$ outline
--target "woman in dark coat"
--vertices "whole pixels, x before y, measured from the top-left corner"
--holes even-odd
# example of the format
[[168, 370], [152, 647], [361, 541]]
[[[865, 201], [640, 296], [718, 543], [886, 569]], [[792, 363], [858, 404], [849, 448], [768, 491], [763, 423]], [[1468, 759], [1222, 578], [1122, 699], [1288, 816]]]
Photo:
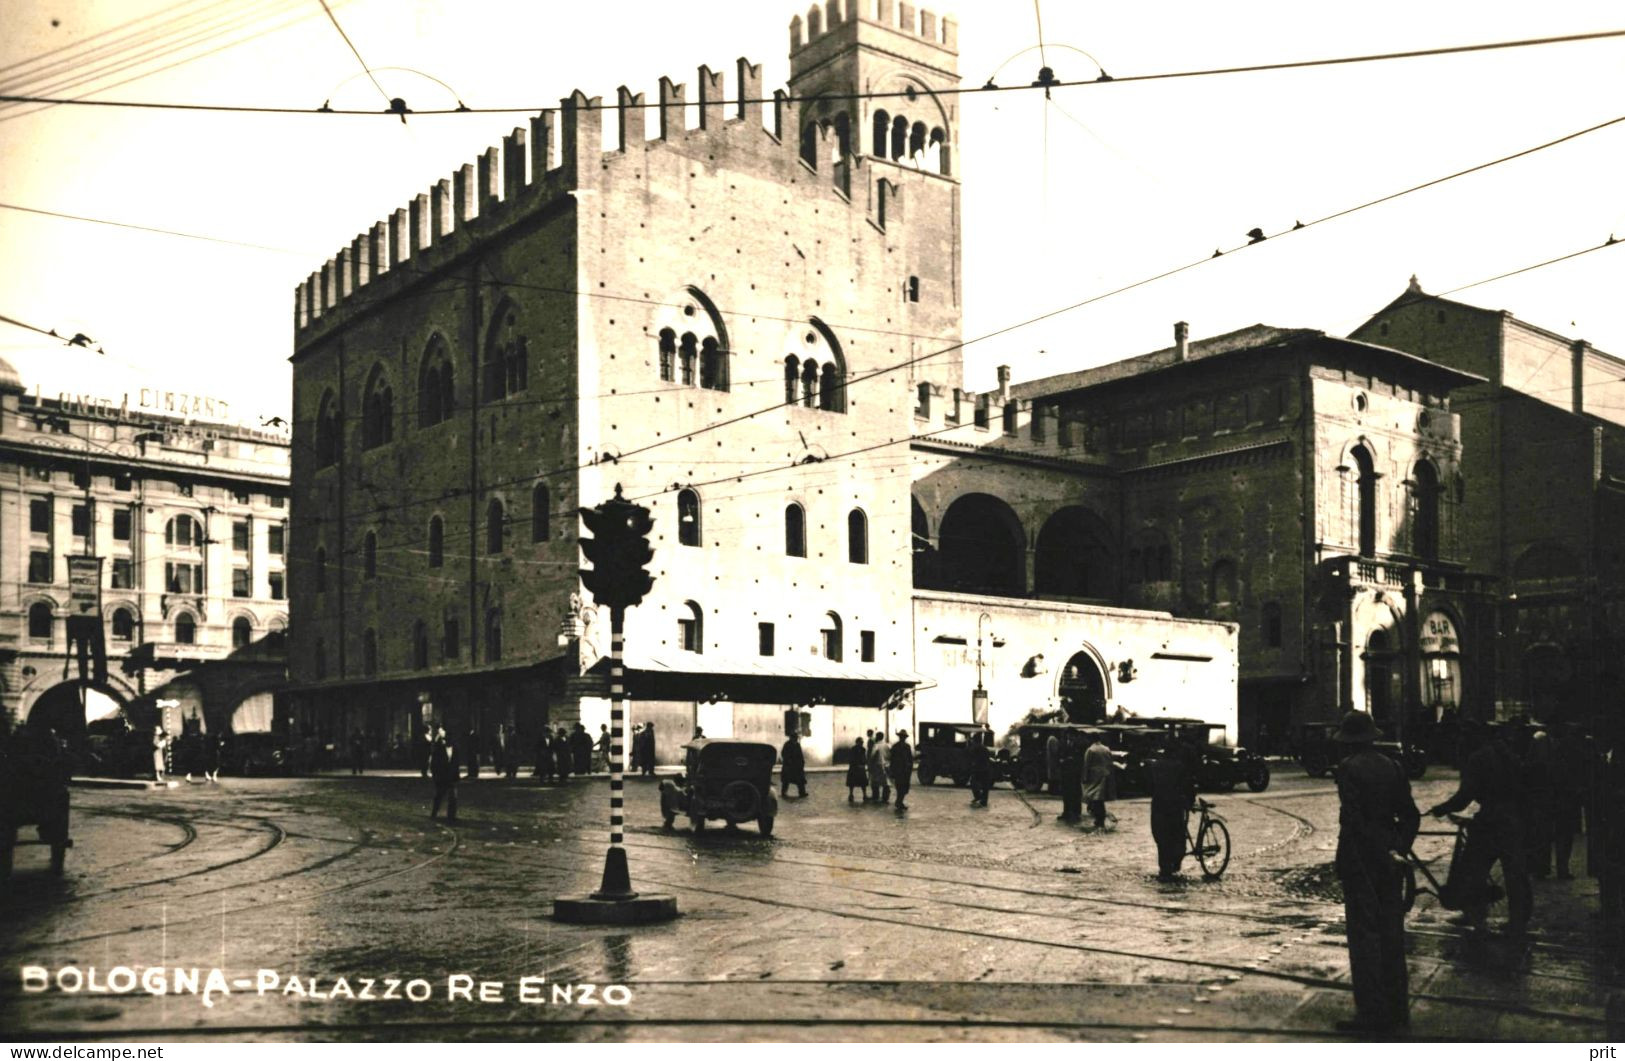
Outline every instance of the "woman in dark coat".
[[856, 802], [853, 793], [854, 788], [862, 793], [864, 803], [869, 801], [867, 759], [867, 753], [863, 738], [857, 738], [851, 751], [852, 758], [848, 765], [845, 781], [849, 791], [849, 803]]
[[578, 722], [570, 738], [570, 742], [574, 772], [580, 775], [585, 775], [591, 772], [592, 764], [593, 744], [592, 739], [582, 724]]
[[788, 788], [793, 785], [797, 787], [800, 799], [807, 796], [804, 752], [799, 743], [798, 736], [790, 735], [784, 743], [781, 750], [782, 765], [781, 776], [781, 797], [788, 798]]

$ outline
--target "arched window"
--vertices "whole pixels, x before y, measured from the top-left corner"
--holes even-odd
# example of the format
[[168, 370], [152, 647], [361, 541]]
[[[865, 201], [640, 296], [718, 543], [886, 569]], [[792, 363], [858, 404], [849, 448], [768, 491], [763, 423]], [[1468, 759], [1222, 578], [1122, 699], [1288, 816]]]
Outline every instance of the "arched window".
[[807, 122], [802, 131], [800, 155], [802, 161], [812, 168], [817, 170], [817, 152], [819, 136], [818, 122], [816, 120]]
[[111, 618], [111, 626], [112, 638], [117, 641], [133, 641], [136, 623], [134, 614], [129, 609], [119, 608], [114, 611]]
[[836, 367], [833, 363], [827, 363], [822, 367], [819, 391], [819, 407], [826, 411], [834, 411], [841, 388]]
[[526, 390], [528, 386], [528, 339], [522, 332], [514, 304], [506, 301], [497, 309], [486, 348], [482, 379], [483, 400], [490, 402]]
[[363, 634], [363, 673], [368, 676], [376, 675], [378, 669], [378, 651], [377, 636], [374, 629], [368, 627]]
[[438, 569], [444, 565], [444, 524], [442, 519], [438, 514], [430, 519], [428, 530], [428, 563], [430, 567]]
[[895, 161], [901, 161], [905, 159], [907, 154], [907, 143], [909, 124], [906, 118], [898, 115], [893, 121], [891, 133], [889, 158]]
[[1226, 558], [1216, 562], [1211, 572], [1209, 601], [1215, 605], [1228, 605], [1234, 602], [1237, 594], [1236, 571], [1235, 564]]
[[240, 616], [232, 621], [232, 648], [240, 648], [247, 647], [252, 640], [252, 624], [248, 618]]
[[412, 652], [413, 668], [417, 670], [428, 668], [429, 644], [426, 623], [421, 619], [417, 619], [414, 624], [412, 632]]
[[486, 658], [487, 662], [499, 662], [502, 658], [502, 616], [500, 608], [492, 608], [487, 611], [486, 617], [485, 644]]
[[890, 117], [885, 110], [877, 110], [874, 115], [873, 124], [873, 140], [872, 155], [883, 159], [888, 157], [887, 152], [890, 124]]
[[725, 390], [725, 361], [716, 339], [712, 337], [707, 337], [701, 341], [700, 358], [700, 387], [709, 389]]
[[364, 538], [363, 549], [363, 577], [367, 580], [375, 579], [377, 572], [377, 533], [369, 530]]
[[659, 363], [659, 377], [662, 381], [675, 382], [676, 334], [672, 328], [665, 328], [660, 331], [658, 351]]
[[927, 129], [923, 122], [914, 122], [910, 130], [909, 147], [909, 158], [917, 167], [922, 164], [926, 145]]
[[860, 509], [852, 509], [848, 517], [848, 530], [849, 562], [856, 564], [867, 564], [869, 560], [868, 551], [868, 531], [866, 514]]
[[54, 610], [50, 604], [43, 602], [37, 602], [28, 609], [28, 630], [30, 638], [36, 640], [50, 640], [53, 634]]
[[314, 587], [316, 592], [325, 592], [327, 587], [327, 555], [325, 547], [318, 547], [315, 554], [314, 569]]
[[943, 515], [938, 530], [938, 552], [941, 577], [946, 584], [938, 588], [965, 592], [1018, 596], [1026, 593], [1027, 534], [1019, 518], [1006, 501], [988, 494], [970, 493], [956, 498]]
[[380, 363], [370, 371], [364, 391], [363, 406], [363, 449], [371, 449], [390, 442], [393, 436], [393, 391], [383, 367]]
[[1357, 484], [1357, 546], [1359, 556], [1375, 557], [1377, 532], [1376, 493], [1377, 477], [1374, 460], [1370, 451], [1363, 446], [1358, 446], [1353, 451]]
[[320, 403], [315, 425], [316, 451], [317, 467], [321, 468], [336, 464], [339, 458], [341, 438], [336, 395], [330, 390], [324, 393]]
[[451, 419], [455, 405], [454, 367], [443, 343], [436, 337], [425, 352], [420, 370], [418, 386], [419, 427], [428, 427]]
[[697, 358], [697, 341], [693, 333], [684, 333], [680, 340], [679, 355], [681, 367], [681, 382], [686, 385], [693, 385], [695, 381], [695, 374]]
[[929, 168], [943, 175], [950, 175], [949, 151], [945, 132], [941, 127], [936, 127], [931, 130], [926, 155]]
[[550, 537], [550, 496], [548, 488], [544, 483], [538, 483], [533, 488], [531, 500], [531, 523], [532, 543], [547, 542]]
[[1275, 602], [1266, 602], [1261, 609], [1261, 640], [1266, 647], [1277, 648], [1281, 646], [1283, 633], [1282, 624], [1282, 613], [1281, 606]]
[[843, 654], [842, 621], [837, 613], [832, 611], [826, 614], [826, 623], [821, 630], [821, 645], [822, 655], [827, 659], [833, 662], [841, 662]]
[[187, 515], [172, 517], [166, 524], [165, 535], [165, 544], [181, 549], [195, 549], [202, 546], [204, 539], [203, 529], [196, 519]]
[[1438, 560], [1440, 537], [1440, 486], [1438, 472], [1430, 461], [1424, 460], [1415, 465], [1410, 486], [1409, 517], [1412, 523], [1412, 535], [1415, 553], [1418, 557], [1428, 560]]
[[504, 527], [505, 509], [500, 499], [493, 498], [488, 505], [486, 517], [487, 522], [486, 541], [488, 555], [502, 554], [504, 547]]
[[792, 503], [785, 508], [786, 556], [805, 557], [807, 553], [806, 541], [805, 512], [799, 504]]
[[677, 501], [678, 519], [678, 537], [680, 545], [699, 547], [702, 543], [699, 495], [692, 489], [685, 489], [679, 493]]
[[197, 626], [196, 621], [192, 615], [186, 612], [181, 612], [176, 617], [174, 622], [175, 638], [176, 643], [188, 645], [195, 644]]
[[802, 402], [805, 407], [811, 408], [815, 406], [819, 377], [819, 367], [816, 361], [809, 359], [804, 362], [802, 372]]
[[794, 405], [798, 399], [799, 359], [796, 355], [790, 355], [785, 358], [785, 403]]
[[845, 380], [845, 359], [839, 342], [831, 330], [820, 319], [812, 318], [802, 337], [803, 352], [787, 356], [785, 374], [787, 403], [797, 401], [796, 375], [799, 368], [799, 400], [805, 407], [844, 413], [846, 409]]
[[704, 641], [703, 614], [699, 606], [693, 600], [684, 603], [685, 612], [681, 613], [678, 620], [680, 648], [685, 651], [703, 655]]

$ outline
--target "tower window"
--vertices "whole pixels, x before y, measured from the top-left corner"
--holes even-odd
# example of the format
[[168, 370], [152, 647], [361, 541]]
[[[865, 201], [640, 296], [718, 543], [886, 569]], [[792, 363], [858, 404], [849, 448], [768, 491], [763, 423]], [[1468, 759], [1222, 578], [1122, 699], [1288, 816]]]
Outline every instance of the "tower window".
[[919, 277], [915, 275], [910, 275], [907, 280], [906, 291], [906, 297], [907, 301], [916, 303], [920, 301], [920, 281]]
[[775, 625], [770, 622], [758, 622], [759, 656], [770, 657], [775, 654]]
[[678, 539], [680, 545], [696, 547], [702, 545], [699, 496], [693, 489], [685, 489], [678, 495]]
[[786, 555], [794, 557], [807, 557], [806, 543], [805, 512], [799, 504], [791, 503], [785, 510]]

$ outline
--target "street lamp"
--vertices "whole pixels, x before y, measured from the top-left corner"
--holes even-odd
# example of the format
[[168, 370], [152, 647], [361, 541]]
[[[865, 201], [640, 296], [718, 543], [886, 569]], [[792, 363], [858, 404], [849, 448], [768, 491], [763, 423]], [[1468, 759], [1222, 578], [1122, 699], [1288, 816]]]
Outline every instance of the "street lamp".
[[977, 684], [972, 694], [972, 723], [979, 725], [986, 724], [988, 717], [988, 694], [983, 682], [984, 659], [983, 654], [983, 622], [991, 622], [990, 613], [982, 612], [978, 617], [977, 656]]

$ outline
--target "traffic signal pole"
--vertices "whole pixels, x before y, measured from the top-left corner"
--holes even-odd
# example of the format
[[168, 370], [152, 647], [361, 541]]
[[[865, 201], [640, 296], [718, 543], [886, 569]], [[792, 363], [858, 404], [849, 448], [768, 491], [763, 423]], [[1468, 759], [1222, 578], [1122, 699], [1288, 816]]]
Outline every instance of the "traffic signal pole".
[[624, 840], [624, 787], [625, 691], [623, 658], [625, 609], [639, 603], [653, 586], [646, 568], [653, 555], [647, 539], [654, 524], [647, 509], [624, 500], [618, 483], [613, 500], [578, 512], [592, 536], [580, 538], [580, 546], [593, 568], [580, 571], [580, 579], [597, 604], [611, 609], [611, 639], [609, 661], [609, 691], [611, 715], [610, 780], [610, 841], [599, 889], [586, 896], [560, 897], [554, 901], [553, 919], [573, 923], [606, 924], [646, 923], [671, 919], [677, 915], [676, 899], [668, 895], [641, 895], [632, 888]]

